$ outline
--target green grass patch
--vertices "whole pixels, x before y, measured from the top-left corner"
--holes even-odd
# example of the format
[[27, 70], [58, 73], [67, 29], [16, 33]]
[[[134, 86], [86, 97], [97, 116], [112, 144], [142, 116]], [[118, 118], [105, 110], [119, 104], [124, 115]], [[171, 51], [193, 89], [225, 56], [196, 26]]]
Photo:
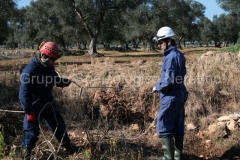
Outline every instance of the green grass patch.
[[230, 45], [229, 47], [223, 48], [220, 49], [219, 52], [227, 52], [238, 53], [240, 50], [240, 44], [236, 44], [238, 45]]
[[12, 58], [6, 57], [4, 57], [0, 56], [0, 61], [5, 60], [10, 60]]

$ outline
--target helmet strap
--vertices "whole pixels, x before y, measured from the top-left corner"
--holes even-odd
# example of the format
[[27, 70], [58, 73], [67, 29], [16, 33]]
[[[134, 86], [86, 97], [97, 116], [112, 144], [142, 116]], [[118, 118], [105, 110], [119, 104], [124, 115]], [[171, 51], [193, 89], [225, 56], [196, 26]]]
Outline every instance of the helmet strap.
[[166, 43], [166, 51], [169, 47], [168, 42], [170, 40], [167, 38], [162, 40]]

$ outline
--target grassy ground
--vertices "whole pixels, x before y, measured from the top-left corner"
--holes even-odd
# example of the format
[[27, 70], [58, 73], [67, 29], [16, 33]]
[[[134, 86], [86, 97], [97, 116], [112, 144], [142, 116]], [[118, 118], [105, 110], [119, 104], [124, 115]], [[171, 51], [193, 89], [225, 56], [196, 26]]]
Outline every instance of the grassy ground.
[[[148, 159], [159, 159], [163, 153], [161, 147], [161, 141], [155, 134], [155, 118], [159, 108], [159, 98], [157, 94], [150, 93], [153, 86], [159, 78], [160, 70], [159, 66], [162, 62], [163, 56], [159, 51], [149, 52], [141, 51], [123, 52], [98, 50], [104, 57], [92, 57], [84, 55], [77, 55], [65, 56], [58, 60], [56, 65], [56, 69], [62, 77], [66, 77], [72, 79], [76, 83], [65, 89], [54, 88], [53, 93], [56, 99], [57, 104], [65, 119], [68, 127], [69, 134], [74, 143], [83, 145], [87, 148], [82, 152], [72, 155], [66, 155], [62, 149], [55, 155], [55, 159], [89, 159], [127, 159], [131, 160]], [[238, 68], [238, 61], [234, 55], [232, 59], [228, 54], [215, 55], [208, 57], [203, 61], [199, 59], [201, 55], [209, 51], [219, 52], [219, 48], [205, 47], [198, 47], [194, 48], [185, 48], [182, 50], [187, 60], [187, 67], [188, 73], [186, 79], [186, 84], [189, 91], [189, 98], [185, 107], [186, 111], [186, 125], [193, 122], [198, 128], [194, 131], [186, 131], [183, 159], [233, 159], [239, 156], [239, 144], [238, 131], [233, 132], [229, 138], [225, 139], [215, 139], [210, 147], [205, 144], [206, 139], [199, 138], [198, 133], [206, 128], [208, 123], [213, 122], [217, 115], [222, 115], [227, 112], [231, 113], [239, 111], [239, 94], [238, 83], [240, 72]], [[21, 69], [31, 60], [31, 57], [23, 58], [16, 58], [12, 57], [0, 61], [1, 74], [0, 81], [0, 103], [1, 109], [5, 109], [17, 111], [22, 111], [18, 99], [19, 77]], [[20, 155], [18, 150], [20, 145], [22, 134], [21, 130], [23, 113], [16, 113], [0, 112], [0, 123], [4, 128], [5, 148], [7, 148], [5, 153], [1, 153], [0, 157], [11, 158], [17, 159]], [[144, 131], [140, 130], [141, 123], [135, 121], [125, 125], [117, 115], [110, 123], [106, 123], [105, 118], [98, 114], [101, 111], [114, 104], [131, 109], [134, 113], [135, 119], [140, 120], [142, 115], [144, 115]], [[58, 145], [42, 122], [43, 134], [40, 134], [39, 141], [36, 148], [32, 154], [39, 159], [47, 159], [50, 154], [56, 152]], [[209, 78], [220, 78], [220, 81], [209, 81]], [[116, 88], [93, 88], [100, 86], [108, 86]]]

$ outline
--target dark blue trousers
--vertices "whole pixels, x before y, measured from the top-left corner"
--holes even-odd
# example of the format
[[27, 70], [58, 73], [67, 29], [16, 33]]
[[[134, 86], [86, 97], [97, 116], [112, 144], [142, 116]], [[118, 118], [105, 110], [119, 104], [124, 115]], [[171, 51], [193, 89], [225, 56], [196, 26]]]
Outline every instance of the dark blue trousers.
[[52, 133], [55, 133], [55, 136], [57, 140], [59, 143], [62, 142], [62, 145], [66, 144], [70, 142], [70, 139], [66, 131], [66, 126], [64, 120], [62, 116], [57, 108], [53, 102], [52, 105], [47, 106], [41, 111], [40, 109], [35, 111], [36, 117], [36, 121], [33, 123], [29, 123], [27, 120], [27, 114], [25, 114], [24, 119], [23, 125], [23, 129], [24, 135], [22, 141], [22, 147], [26, 147], [30, 149], [32, 149], [35, 147], [40, 131], [39, 124], [41, 120], [44, 119], [45, 121]]

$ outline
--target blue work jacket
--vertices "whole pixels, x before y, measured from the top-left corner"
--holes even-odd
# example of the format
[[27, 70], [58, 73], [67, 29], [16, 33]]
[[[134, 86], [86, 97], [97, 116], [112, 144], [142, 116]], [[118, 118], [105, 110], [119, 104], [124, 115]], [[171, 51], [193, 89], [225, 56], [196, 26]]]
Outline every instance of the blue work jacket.
[[175, 46], [171, 46], [165, 51], [164, 52], [164, 59], [162, 67], [162, 72], [160, 81], [155, 85], [157, 91], [159, 91], [163, 94], [166, 93], [171, 95], [175, 95], [173, 94], [176, 93], [176, 90], [183, 89], [185, 90], [184, 81], [184, 76], [186, 75], [185, 58], [181, 52], [177, 50], [177, 47]]
[[19, 97], [21, 104], [22, 107], [26, 114], [33, 112], [38, 112], [48, 103], [53, 101], [53, 97], [51, 92], [54, 85], [60, 87], [64, 87], [64, 85], [67, 79], [60, 78], [56, 72], [54, 66], [49, 67], [45, 67], [45, 66], [41, 64], [40, 59], [36, 57], [32, 59], [32, 60], [23, 70], [20, 77], [21, 85], [20, 83]]

